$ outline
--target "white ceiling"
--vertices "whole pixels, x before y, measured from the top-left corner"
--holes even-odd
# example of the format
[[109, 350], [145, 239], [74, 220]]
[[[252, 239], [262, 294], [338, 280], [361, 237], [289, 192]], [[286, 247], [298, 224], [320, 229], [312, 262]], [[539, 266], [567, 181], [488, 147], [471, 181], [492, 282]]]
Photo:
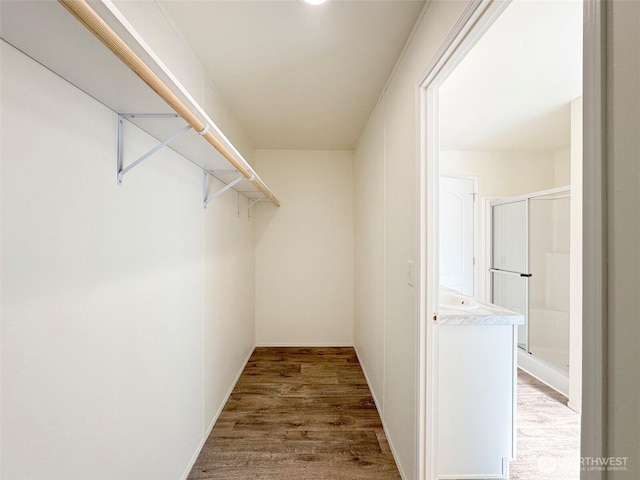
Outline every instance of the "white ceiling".
[[211, 1], [175, 0], [162, 3], [200, 59], [225, 102], [246, 130], [256, 148], [271, 149], [352, 149], [356, 142], [395, 64], [424, 4], [424, 0], [331, 0], [322, 6], [310, 6], [294, 0], [228, 1]]
[[557, 150], [570, 145], [570, 101], [582, 94], [582, 2], [578, 0], [514, 0], [479, 41], [440, 88], [441, 148], [448, 150]]

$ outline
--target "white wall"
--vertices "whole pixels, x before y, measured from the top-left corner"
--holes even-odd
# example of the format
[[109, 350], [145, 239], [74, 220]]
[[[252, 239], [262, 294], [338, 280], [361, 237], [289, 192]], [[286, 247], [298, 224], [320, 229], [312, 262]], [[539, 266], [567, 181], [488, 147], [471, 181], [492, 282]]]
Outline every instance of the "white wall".
[[[573, 140], [572, 142], [572, 146], [561, 149], [553, 153], [554, 157], [554, 179], [555, 185], [559, 187], [569, 185], [571, 184], [571, 169], [572, 165], [571, 160], [571, 154], [573, 146]], [[571, 130], [573, 132], [575, 120], [572, 114]], [[572, 103], [572, 109], [573, 107], [573, 102]]]
[[607, 358], [608, 364], [607, 408], [608, 412], [607, 455], [630, 457], [626, 470], [609, 472], [607, 478], [615, 480], [636, 480], [640, 477], [640, 326], [637, 301], [640, 296], [640, 259], [638, 247], [640, 243], [640, 148], [640, 89], [640, 2], [607, 2], [608, 29], [606, 58], [608, 89], [606, 98], [607, 106], [607, 145], [606, 158], [608, 198], [608, 316], [607, 320], [608, 344]]
[[258, 345], [353, 345], [353, 339], [353, 153], [349, 151], [285, 151], [257, 150], [256, 155], [256, 168], [265, 182], [277, 193], [282, 205], [278, 210], [264, 203], [256, 206], [256, 341]]
[[[355, 151], [357, 174], [356, 192], [368, 192], [355, 196], [357, 265], [366, 267], [357, 269], [355, 281], [358, 307], [355, 322], [355, 343], [365, 371], [372, 381], [375, 396], [382, 405], [382, 414], [388, 436], [403, 478], [417, 478], [417, 456], [416, 446], [417, 424], [417, 293], [407, 282], [407, 261], [416, 261], [417, 215], [417, 164], [417, 83], [420, 75], [463, 11], [468, 2], [432, 1], [383, 94], [384, 102], [379, 102], [370, 119]], [[371, 299], [383, 292], [384, 315], [366, 316], [369, 310], [361, 308], [368, 295]], [[384, 197], [374, 202], [369, 201], [376, 194]], [[384, 249], [384, 262], [380, 258], [380, 248]], [[382, 342], [377, 338], [382, 334]]]
[[[2, 465], [0, 475], [3, 479], [179, 479], [185, 472], [198, 449], [216, 411], [253, 344], [253, 305], [252, 224], [236, 216], [237, 198], [232, 194], [202, 210], [202, 172], [170, 150], [163, 150], [128, 174], [122, 187], [115, 184], [116, 114], [3, 42], [2, 47], [1, 213], [2, 363]], [[132, 126], [127, 132], [127, 155], [141, 153], [157, 142]]]
[[[440, 173], [444, 176], [474, 176], [478, 178], [479, 197], [504, 197], [518, 195], [553, 188], [556, 184], [556, 170], [561, 168], [557, 166], [556, 156], [553, 152], [535, 151], [441, 151], [440, 156]], [[568, 155], [565, 163], [570, 164]]]
[[[231, 190], [207, 205], [204, 217], [204, 324], [203, 330], [204, 352], [204, 419], [205, 435], [211, 429], [223, 407], [230, 389], [255, 346], [255, 280], [254, 229], [255, 221], [247, 215], [248, 200]], [[222, 188], [223, 184], [211, 181], [210, 190]], [[241, 212], [238, 217], [238, 201]], [[270, 205], [266, 208], [276, 208]]]
[[[205, 310], [204, 335], [205, 347], [204, 370], [204, 426], [209, 430], [223, 405], [229, 387], [254, 346], [255, 334], [254, 244], [253, 229], [254, 222], [246, 215], [247, 199], [240, 196], [240, 205], [245, 213], [238, 218], [238, 195], [232, 192], [209, 204], [205, 215], [204, 286], [204, 306]], [[255, 150], [247, 134], [219, 95], [199, 60], [162, 3], [153, 2], [136, 2], [117, 0], [114, 3], [194, 98], [204, 109], [233, 144], [250, 164], [254, 163]], [[223, 185], [210, 178], [212, 192]]]
[[354, 323], [355, 347], [379, 409], [384, 412], [384, 363], [385, 333], [385, 290], [384, 286], [385, 246], [385, 223], [384, 206], [385, 202], [384, 163], [384, 98], [370, 118], [367, 126], [360, 139], [360, 145], [354, 153], [354, 171], [359, 172], [354, 177], [354, 234], [355, 248]]

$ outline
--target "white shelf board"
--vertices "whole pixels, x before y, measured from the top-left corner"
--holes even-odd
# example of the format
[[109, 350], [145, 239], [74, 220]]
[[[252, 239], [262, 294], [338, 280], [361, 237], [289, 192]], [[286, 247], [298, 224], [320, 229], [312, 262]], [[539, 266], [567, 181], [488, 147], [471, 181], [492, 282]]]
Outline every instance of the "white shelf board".
[[[1, 0], [0, 5], [0, 37], [4, 40], [117, 113], [132, 114], [163, 114], [174, 113], [170, 107], [61, 5], [55, 1], [15, 1]], [[206, 118], [198, 113], [204, 110], [181, 91], [154, 58], [145, 45], [141, 45], [131, 32], [109, 9], [102, 1], [90, 1], [90, 5], [101, 17], [186, 105], [193, 106], [193, 110], [204, 124], [209, 123]], [[171, 148], [201, 168], [208, 171], [232, 169], [232, 165], [195, 132], [191, 130], [171, 144]], [[181, 118], [149, 118], [139, 117], [128, 120], [162, 142], [186, 124]], [[233, 188], [249, 198], [259, 198], [263, 196], [250, 181], [244, 180]], [[226, 173], [213, 175], [225, 183], [237, 178], [240, 173]], [[212, 131], [223, 144], [230, 145], [227, 139]]]

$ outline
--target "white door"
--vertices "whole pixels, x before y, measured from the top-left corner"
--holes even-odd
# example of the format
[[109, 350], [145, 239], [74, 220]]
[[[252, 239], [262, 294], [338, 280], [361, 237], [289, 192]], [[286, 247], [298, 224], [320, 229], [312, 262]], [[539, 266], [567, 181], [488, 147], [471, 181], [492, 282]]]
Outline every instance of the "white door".
[[474, 296], [474, 204], [475, 198], [474, 183], [472, 179], [446, 177], [440, 177], [440, 257], [439, 268], [441, 285], [448, 287], [470, 296]]

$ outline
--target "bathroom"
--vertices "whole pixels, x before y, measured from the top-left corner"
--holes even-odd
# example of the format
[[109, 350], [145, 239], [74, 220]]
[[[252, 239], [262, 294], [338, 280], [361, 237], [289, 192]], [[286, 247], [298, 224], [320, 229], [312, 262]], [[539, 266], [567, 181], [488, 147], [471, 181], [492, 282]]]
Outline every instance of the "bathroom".
[[[439, 87], [440, 132], [438, 162], [440, 177], [440, 237], [439, 269], [441, 292], [457, 291], [469, 297], [472, 306], [474, 299], [506, 308], [523, 315], [523, 323], [516, 327], [516, 361], [520, 378], [524, 372], [561, 395], [560, 401], [576, 414], [571, 421], [575, 428], [565, 435], [574, 437], [574, 448], [563, 452], [572, 468], [564, 472], [567, 478], [578, 478], [578, 423], [581, 396], [582, 288], [582, 39], [581, 30], [582, 12], [576, 4], [552, 11], [541, 4], [513, 2], [499, 17]], [[516, 459], [512, 464], [515, 473], [540, 474], [534, 466], [522, 466]], [[518, 449], [527, 453], [527, 437], [519, 441]], [[528, 404], [519, 404], [519, 409], [530, 415]], [[511, 58], [527, 58], [527, 62], [512, 62]], [[519, 379], [517, 389], [527, 389]], [[524, 102], [519, 92], [528, 92]], [[473, 308], [466, 308], [467, 315], [473, 314]], [[554, 30], [553, 40], [546, 34]], [[564, 48], [556, 48], [558, 40]]]

